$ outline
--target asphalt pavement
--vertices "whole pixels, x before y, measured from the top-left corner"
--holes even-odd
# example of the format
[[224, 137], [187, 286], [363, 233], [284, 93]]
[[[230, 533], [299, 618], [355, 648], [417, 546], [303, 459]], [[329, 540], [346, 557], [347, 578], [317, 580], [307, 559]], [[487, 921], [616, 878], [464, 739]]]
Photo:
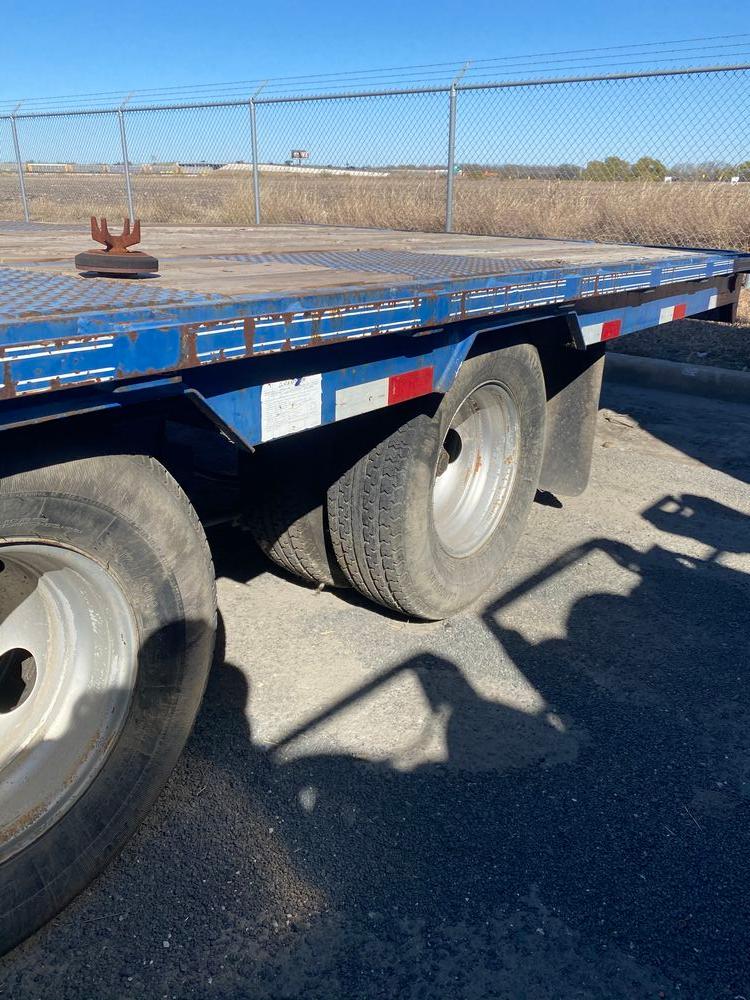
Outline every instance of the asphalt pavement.
[[268, 568], [243, 533], [224, 528], [213, 535], [223, 625], [220, 649], [196, 729], [171, 782], [140, 831], [108, 871], [56, 920], [0, 962], [0, 996], [12, 998], [187, 997], [328, 1000], [530, 998], [750, 998], [750, 630], [750, 407], [618, 386], [604, 395], [590, 489], [580, 498], [538, 502], [505, 580], [479, 605], [446, 623], [418, 624], [391, 616], [346, 592], [315, 592]]

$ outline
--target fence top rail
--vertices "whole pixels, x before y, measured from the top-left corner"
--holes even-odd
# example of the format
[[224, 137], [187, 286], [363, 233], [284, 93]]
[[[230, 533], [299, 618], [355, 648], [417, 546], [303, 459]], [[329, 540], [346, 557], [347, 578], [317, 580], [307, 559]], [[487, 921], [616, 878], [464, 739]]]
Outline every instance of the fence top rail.
[[517, 88], [681, 76], [750, 71], [750, 63], [739, 64], [661, 69], [605, 74], [473, 82], [406, 88], [329, 92], [287, 96], [225, 99], [202, 102], [132, 104], [107, 107], [69, 108], [61, 110], [19, 112], [0, 112], [0, 120], [42, 119], [86, 115], [127, 115], [137, 112], [191, 110], [295, 103], [361, 99], [365, 98], [446, 93], [453, 91], [499, 90]]

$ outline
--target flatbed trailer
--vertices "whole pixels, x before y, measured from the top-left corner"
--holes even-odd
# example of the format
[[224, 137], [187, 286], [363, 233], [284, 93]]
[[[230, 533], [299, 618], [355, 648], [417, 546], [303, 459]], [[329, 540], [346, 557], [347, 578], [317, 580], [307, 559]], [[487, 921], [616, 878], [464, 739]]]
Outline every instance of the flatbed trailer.
[[[221, 518], [240, 518], [264, 551], [284, 569], [313, 585], [350, 586], [395, 612], [424, 619], [444, 618], [479, 598], [503, 572], [538, 489], [576, 496], [587, 484], [606, 341], [690, 315], [732, 321], [750, 256], [724, 251], [319, 227], [153, 227], [145, 233], [146, 249], [160, 258], [159, 276], [136, 279], [78, 275], [71, 261], [89, 242], [82, 226], [0, 223], [0, 954], [52, 916], [101, 870], [139, 823], [176, 761], [196, 715], [211, 660], [217, 618], [213, 571], [203, 526]], [[219, 481], [231, 483], [232, 505], [216, 504]], [[229, 472], [211, 470], [218, 456], [230, 455]]]

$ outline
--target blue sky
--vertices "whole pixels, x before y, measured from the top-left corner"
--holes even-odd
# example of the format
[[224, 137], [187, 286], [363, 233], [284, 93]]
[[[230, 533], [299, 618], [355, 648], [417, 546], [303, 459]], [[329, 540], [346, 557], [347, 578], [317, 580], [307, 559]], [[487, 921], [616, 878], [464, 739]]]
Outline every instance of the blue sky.
[[[532, 5], [474, 0], [465, 3], [425, 0], [355, 4], [337, 0], [313, 3], [161, 0], [89, 0], [85, 3], [3, 0], [0, 10], [0, 103], [26, 99], [20, 113], [34, 110], [34, 98], [73, 94], [75, 105], [115, 104], [130, 91], [206, 86], [205, 97], [224, 83], [272, 78], [263, 95], [273, 96], [276, 79], [475, 60], [470, 73], [481, 73], [481, 60], [505, 59], [491, 76], [562, 75], [640, 68], [643, 63], [616, 48], [707, 36], [728, 36], [661, 52], [657, 64], [669, 67], [700, 63], [750, 62], [750, 36], [731, 36], [737, 25], [737, 1], [658, 3], [637, 1], [597, 3], [537, 1]], [[668, 164], [713, 159], [737, 162], [750, 159], [750, 118], [747, 114], [750, 73], [739, 80], [702, 78], [459, 94], [457, 163], [579, 163], [613, 154], [631, 160], [653, 154]], [[384, 100], [258, 107], [260, 161], [282, 162], [293, 148], [310, 148], [311, 162], [362, 165], [446, 162], [447, 97], [443, 94]], [[128, 114], [129, 156], [133, 162], [250, 160], [247, 107], [215, 111]], [[121, 157], [116, 119], [100, 117], [18, 121], [23, 160], [117, 162]], [[445, 68], [382, 72], [383, 81], [445, 82]], [[9, 125], [0, 121], [0, 162], [12, 159]], [[540, 59], [539, 53], [591, 50], [580, 56]]]
[[380, 0], [376, 3], [355, 3], [344, 0], [245, 2], [234, 0], [191, 2], [184, 0], [88, 0], [85, 4], [55, 0], [3, 0], [0, 16], [0, 100], [110, 90], [123, 91], [269, 77], [312, 74], [467, 59], [480, 59], [566, 49], [595, 47], [727, 33], [738, 27], [737, 0], [688, 0], [659, 3], [637, 0], [596, 2], [537, 0], [532, 4], [477, 0], [461, 3], [456, 0]]

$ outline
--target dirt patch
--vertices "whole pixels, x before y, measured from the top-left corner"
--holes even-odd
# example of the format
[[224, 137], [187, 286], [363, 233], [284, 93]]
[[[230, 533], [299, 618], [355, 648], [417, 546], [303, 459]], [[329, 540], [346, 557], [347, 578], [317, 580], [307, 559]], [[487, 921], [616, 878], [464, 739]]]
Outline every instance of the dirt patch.
[[732, 325], [700, 320], [688, 319], [646, 330], [625, 337], [608, 345], [609, 350], [634, 355], [664, 359], [679, 362], [720, 367], [750, 372], [750, 288], [742, 292], [740, 301], [739, 322]]

